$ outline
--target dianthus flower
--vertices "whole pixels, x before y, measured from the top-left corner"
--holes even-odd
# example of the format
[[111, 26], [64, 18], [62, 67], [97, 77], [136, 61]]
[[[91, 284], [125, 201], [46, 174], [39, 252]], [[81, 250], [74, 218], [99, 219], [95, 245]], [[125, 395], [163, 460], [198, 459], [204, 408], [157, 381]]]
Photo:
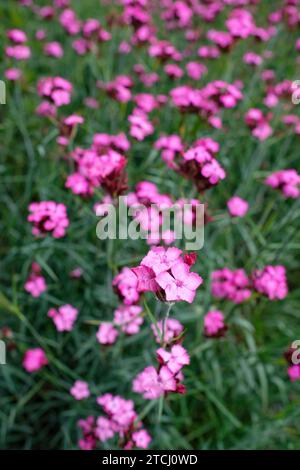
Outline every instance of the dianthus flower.
[[289, 169], [287, 170], [281, 170], [273, 173], [266, 178], [265, 183], [267, 185], [282, 192], [282, 194], [286, 197], [296, 198], [300, 197], [300, 176], [295, 169]]
[[266, 296], [271, 300], [282, 300], [287, 296], [288, 292], [288, 288], [286, 276], [286, 271], [285, 267], [280, 265], [274, 266], [268, 265], [262, 270], [256, 270], [252, 275], [253, 285], [256, 291]]
[[97, 403], [100, 405], [107, 416], [105, 417], [101, 416], [97, 419], [96, 430], [95, 434], [100, 441], [103, 442], [111, 438], [118, 433], [120, 441], [119, 444], [123, 449], [131, 449], [134, 447], [146, 448], [152, 440], [146, 430], [142, 429], [142, 422], [136, 420], [138, 416], [134, 408], [134, 404], [132, 400], [126, 400], [120, 396], [114, 396], [109, 393], [107, 393], [97, 398]]
[[130, 135], [139, 141], [143, 141], [146, 137], [154, 133], [154, 128], [152, 124], [149, 120], [147, 114], [138, 108], [133, 110], [132, 115], [129, 115], [128, 120], [130, 123]]
[[123, 301], [125, 305], [131, 305], [137, 303], [139, 299], [139, 292], [137, 288], [138, 282], [137, 278], [130, 268], [125, 267], [121, 271], [113, 280], [112, 285], [116, 292]]
[[70, 394], [77, 400], [82, 400], [89, 397], [90, 395], [89, 387], [87, 382], [80, 380], [76, 380], [74, 384], [70, 390]]
[[66, 229], [69, 225], [69, 221], [67, 215], [66, 206], [63, 204], [57, 203], [53, 201], [44, 201], [40, 202], [34, 202], [29, 205], [29, 211], [30, 213], [27, 220], [33, 224], [32, 234], [37, 236], [40, 235], [44, 235], [49, 232], [55, 238], [60, 238], [65, 236]]
[[189, 364], [190, 360], [186, 350], [179, 344], [171, 346], [170, 352], [162, 348], [157, 350], [158, 370], [153, 366], [146, 367], [133, 381], [133, 391], [142, 394], [145, 399], [156, 399], [163, 395], [173, 392], [176, 393], [185, 393], [185, 387], [181, 382], [183, 378], [181, 370], [184, 366]]
[[114, 327], [112, 323], [108, 322], [102, 322], [99, 327], [96, 337], [99, 343], [105, 345], [109, 345], [114, 344], [119, 334], [118, 330]]
[[31, 373], [37, 371], [43, 367], [44, 366], [48, 364], [48, 360], [44, 351], [40, 348], [33, 348], [35, 349], [31, 349], [27, 350], [24, 356], [23, 361], [23, 367], [24, 367], [26, 371]]
[[228, 299], [238, 304], [243, 302], [249, 299], [251, 295], [250, 280], [243, 269], [231, 270], [227, 268], [223, 268], [223, 269], [212, 272], [212, 295], [218, 298]]
[[220, 311], [216, 310], [212, 310], [207, 313], [204, 318], [204, 333], [206, 337], [212, 337], [216, 338], [221, 337], [226, 333], [227, 327], [224, 320], [224, 314]]
[[68, 81], [60, 77], [46, 77], [38, 81], [37, 89], [39, 96], [46, 98], [50, 101], [57, 107], [70, 104], [71, 98], [71, 94], [73, 89], [73, 85]]
[[265, 116], [260, 109], [255, 108], [251, 108], [245, 115], [245, 121], [248, 126], [252, 131], [252, 135], [258, 139], [262, 141], [268, 138], [273, 132], [272, 128], [269, 123], [270, 115]]
[[24, 286], [24, 289], [32, 295], [32, 297], [36, 298], [40, 296], [41, 294], [47, 290], [47, 287], [45, 279], [41, 274], [41, 270], [40, 266], [36, 263], [32, 263], [31, 270], [31, 272]]
[[129, 335], [137, 334], [140, 330], [140, 326], [143, 322], [143, 318], [141, 315], [142, 311], [142, 307], [135, 305], [130, 306], [121, 306], [115, 310], [114, 315], [114, 324], [120, 327], [121, 331]]
[[61, 332], [66, 331], [72, 331], [73, 327], [78, 315], [78, 310], [72, 306], [68, 304], [62, 306], [57, 309], [51, 308], [48, 312], [48, 317], [52, 318], [57, 330], [57, 331]]
[[185, 301], [192, 303], [196, 294], [196, 290], [203, 282], [201, 277], [196, 273], [190, 271], [190, 265], [186, 264], [182, 257], [182, 251], [175, 247], [166, 249], [163, 247], [154, 247], [149, 252], [142, 260], [140, 266], [132, 269], [138, 280], [138, 289], [140, 292], [149, 291], [155, 292], [157, 296], [160, 300], [169, 302], [180, 301]]
[[244, 217], [248, 211], [249, 207], [249, 206], [248, 202], [239, 197], [235, 196], [228, 200], [227, 205], [229, 212], [232, 217]]

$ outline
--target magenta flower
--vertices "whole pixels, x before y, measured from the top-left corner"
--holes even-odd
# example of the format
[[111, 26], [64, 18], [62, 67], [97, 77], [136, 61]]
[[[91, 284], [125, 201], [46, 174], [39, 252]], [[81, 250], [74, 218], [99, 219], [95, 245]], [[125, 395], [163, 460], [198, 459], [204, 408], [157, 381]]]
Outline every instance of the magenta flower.
[[37, 371], [43, 367], [48, 364], [48, 360], [44, 351], [40, 348], [33, 348], [35, 349], [31, 349], [27, 350], [24, 356], [23, 361], [23, 366], [27, 372], [31, 373]]
[[165, 292], [166, 300], [169, 302], [182, 300], [192, 304], [196, 294], [196, 289], [202, 284], [203, 280], [198, 274], [189, 272], [189, 266], [182, 261], [179, 261], [171, 267], [171, 273], [167, 272], [162, 272], [156, 276], [156, 281], [159, 285]]
[[76, 380], [74, 384], [70, 390], [70, 394], [77, 400], [82, 400], [89, 397], [90, 395], [89, 387], [87, 382], [80, 380]]
[[232, 197], [229, 201], [228, 199], [227, 205], [229, 212], [232, 217], [244, 217], [248, 211], [249, 207], [249, 206], [248, 202], [239, 197], [235, 196], [237, 197]]
[[112, 323], [106, 322], [102, 322], [99, 327], [98, 331], [96, 335], [97, 339], [99, 343], [105, 345], [109, 345], [114, 344], [119, 334], [118, 330], [115, 329]]
[[212, 310], [207, 313], [204, 318], [204, 332], [205, 336], [209, 337], [213, 337], [217, 338], [223, 336], [227, 330], [227, 326], [225, 324], [224, 318], [224, 314], [220, 311], [216, 310]]
[[60, 204], [53, 201], [43, 201], [41, 202], [34, 202], [29, 205], [29, 211], [30, 213], [27, 220], [33, 224], [32, 234], [36, 236], [43, 235], [47, 233], [51, 233], [54, 238], [60, 238], [65, 236], [66, 229], [69, 225], [69, 221], [67, 215], [66, 207], [64, 204]]
[[77, 309], [70, 305], [66, 304], [56, 309], [53, 308], [48, 311], [48, 317], [52, 318], [58, 332], [62, 332], [67, 331], [72, 331], [75, 322], [79, 313]]
[[287, 296], [288, 292], [288, 288], [286, 276], [286, 271], [285, 267], [280, 265], [276, 266], [272, 266], [268, 265], [262, 270], [256, 270], [252, 275], [253, 283], [255, 290], [262, 294], [266, 296], [271, 300], [282, 300]]

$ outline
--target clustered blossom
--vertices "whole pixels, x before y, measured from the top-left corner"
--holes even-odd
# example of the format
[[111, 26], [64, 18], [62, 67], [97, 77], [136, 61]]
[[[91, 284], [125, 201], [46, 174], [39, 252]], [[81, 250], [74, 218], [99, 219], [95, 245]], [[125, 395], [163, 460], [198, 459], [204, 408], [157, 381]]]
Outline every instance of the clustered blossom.
[[221, 311], [217, 310], [211, 310], [205, 315], [204, 320], [204, 335], [207, 337], [213, 338], [217, 338], [221, 337], [225, 334], [227, 329], [227, 325], [225, 324], [224, 315]]
[[[168, 166], [188, 179], [193, 181], [199, 192], [204, 191], [216, 185], [226, 177], [226, 172], [215, 157], [216, 154], [219, 150], [219, 144], [211, 138], [203, 138], [196, 141], [191, 148], [186, 151], [182, 152], [181, 142], [172, 135], [172, 141], [168, 138], [162, 138], [156, 143], [156, 147], [164, 149], [163, 157]], [[175, 143], [177, 147], [173, 147]]]
[[41, 268], [39, 264], [35, 262], [31, 264], [31, 272], [29, 276], [24, 285], [24, 289], [32, 295], [32, 297], [36, 298], [40, 296], [41, 294], [47, 290], [47, 287], [45, 279], [41, 274]]
[[82, 400], [89, 397], [90, 396], [90, 392], [89, 387], [87, 382], [80, 380], [76, 380], [74, 384], [70, 390], [70, 394], [77, 400]]
[[143, 311], [142, 307], [135, 305], [121, 305], [115, 310], [114, 314], [114, 318], [113, 322], [102, 322], [100, 325], [96, 336], [99, 343], [105, 345], [109, 345], [114, 344], [117, 339], [120, 331], [128, 335], [132, 335], [136, 334], [140, 331], [140, 327], [143, 323], [143, 319], [142, 315]]
[[67, 227], [69, 226], [69, 220], [67, 214], [67, 210], [65, 205], [61, 203], [57, 203], [53, 201], [42, 201], [40, 202], [34, 202], [29, 205], [29, 215], [27, 220], [33, 224], [32, 234], [36, 236], [43, 236], [48, 233], [52, 235], [55, 238], [60, 238], [65, 236]]
[[271, 117], [269, 114], [265, 116], [261, 110], [256, 108], [252, 108], [245, 114], [245, 121], [248, 126], [251, 130], [253, 136], [262, 141], [266, 139], [272, 135], [273, 131], [271, 125], [270, 127], [269, 121]]
[[286, 271], [284, 266], [279, 265], [277, 266], [267, 266], [262, 270], [255, 270], [252, 276], [253, 283], [255, 290], [262, 294], [266, 296], [271, 300], [279, 300], [283, 299], [287, 296], [288, 292], [288, 288], [286, 276]]
[[62, 306], [57, 309], [51, 308], [48, 312], [48, 317], [52, 318], [58, 332], [62, 332], [67, 331], [72, 331], [73, 327], [78, 315], [78, 310], [71, 305], [67, 304]]
[[224, 108], [230, 109], [235, 107], [242, 98], [243, 96], [239, 88], [234, 84], [229, 84], [218, 79], [217, 81], [211, 82], [201, 89], [195, 89], [186, 85], [180, 86], [171, 90], [170, 94], [173, 104], [183, 112], [190, 112], [198, 114], [207, 119], [212, 126], [218, 128], [222, 127], [222, 123], [218, 114]]
[[227, 205], [229, 212], [232, 217], [243, 217], [247, 214], [249, 207], [249, 206], [248, 202], [239, 197], [235, 196], [230, 199], [227, 203]]
[[243, 269], [231, 270], [225, 267], [225, 268], [212, 272], [212, 295], [217, 298], [226, 299], [230, 300], [238, 304], [243, 302], [249, 299], [251, 295], [251, 284], [250, 280]]
[[196, 273], [190, 271], [190, 265], [186, 262], [182, 256], [182, 251], [174, 246], [166, 249], [160, 246], [152, 248], [142, 260], [138, 267], [132, 269], [138, 280], [138, 291], [143, 292], [150, 291], [155, 293], [158, 298], [163, 301], [168, 302], [185, 301], [191, 304], [195, 297], [197, 288], [202, 284], [202, 278]]
[[14, 59], [18, 61], [27, 60], [31, 57], [31, 51], [30, 47], [25, 44], [28, 40], [25, 32], [19, 29], [12, 29], [6, 32], [7, 38], [10, 40], [11, 44], [5, 48], [5, 53], [8, 58]]
[[84, 197], [91, 196], [96, 188], [101, 188], [112, 197], [116, 197], [123, 193], [127, 188], [127, 175], [125, 169], [127, 162], [126, 158], [119, 150], [128, 149], [126, 136], [122, 134], [118, 136], [112, 136], [112, 139], [98, 138], [102, 136], [106, 137], [105, 134], [96, 134], [91, 147], [87, 149], [76, 147], [71, 156], [76, 166], [76, 171], [67, 177], [66, 187], [71, 189], [73, 193]]
[[48, 364], [48, 362], [49, 362], [45, 353], [42, 348], [33, 348], [35, 349], [31, 349], [27, 350], [24, 356], [23, 361], [23, 366], [27, 372], [31, 373], [37, 371]]
[[58, 77], [49, 77], [43, 78], [38, 82], [37, 89], [39, 96], [40, 96], [46, 99], [56, 107], [59, 107], [70, 104], [73, 87], [72, 83], [61, 77], [57, 76]]
[[121, 270], [121, 272], [117, 275], [116, 275], [114, 279], [112, 284], [115, 291], [123, 301], [125, 305], [131, 305], [137, 303], [139, 299], [140, 295], [139, 291], [137, 289], [138, 282], [136, 277], [130, 268], [126, 267]]
[[182, 383], [183, 377], [182, 368], [190, 363], [190, 359], [186, 350], [180, 344], [174, 344], [169, 351], [160, 347], [156, 352], [158, 364], [157, 370], [154, 366], [147, 366], [133, 381], [133, 391], [142, 395], [146, 399], [152, 400], [169, 393], [185, 393], [185, 387]]
[[[109, 393], [107, 393], [97, 398], [97, 402], [102, 408], [106, 415], [107, 416], [99, 416], [96, 421], [96, 423], [90, 419], [88, 423], [94, 425], [84, 429], [81, 421], [80, 426], [83, 429], [85, 440], [87, 436], [87, 431], [91, 432], [92, 428], [94, 437], [101, 442], [104, 442], [118, 434], [121, 448], [129, 450], [137, 447], [142, 448], [147, 448], [151, 442], [151, 438], [147, 431], [143, 429], [143, 425], [141, 421], [138, 421], [138, 416], [134, 408], [134, 404], [132, 400], [127, 400], [117, 395], [115, 396]], [[97, 444], [94, 441], [94, 446]]]
[[281, 170], [273, 173], [266, 178], [265, 183], [267, 185], [282, 192], [282, 193], [286, 198], [290, 197], [291, 198], [300, 198], [300, 176], [295, 169], [289, 169], [287, 170]]

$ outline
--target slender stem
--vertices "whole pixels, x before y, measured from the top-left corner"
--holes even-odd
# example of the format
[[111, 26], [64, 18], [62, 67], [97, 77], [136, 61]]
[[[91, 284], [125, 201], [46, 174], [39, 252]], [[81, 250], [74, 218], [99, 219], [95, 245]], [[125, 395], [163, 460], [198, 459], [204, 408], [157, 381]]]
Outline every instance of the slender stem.
[[158, 326], [158, 324], [148, 305], [146, 301], [146, 299], [144, 299], [144, 304], [147, 315], [148, 314], [150, 321], [154, 326], [157, 334], [161, 342], [162, 342], [162, 334]]
[[166, 346], [165, 341], [165, 335], [167, 324], [167, 323], [171, 309], [174, 304], [172, 303], [168, 303], [168, 307], [167, 310], [166, 315], [163, 321], [162, 336], [162, 346], [164, 347]]

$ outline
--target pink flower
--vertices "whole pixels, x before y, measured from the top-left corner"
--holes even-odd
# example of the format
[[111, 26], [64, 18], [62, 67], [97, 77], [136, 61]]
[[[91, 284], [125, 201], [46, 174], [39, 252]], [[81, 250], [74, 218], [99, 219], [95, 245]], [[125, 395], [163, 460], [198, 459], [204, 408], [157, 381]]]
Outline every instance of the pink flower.
[[79, 313], [77, 309], [68, 304], [67, 304], [55, 309], [53, 308], [48, 311], [48, 317], [52, 318], [57, 330], [57, 331], [61, 332], [66, 331], [72, 331], [75, 322]]
[[48, 364], [48, 360], [44, 351], [40, 348], [37, 348], [33, 349], [27, 350], [24, 356], [23, 361], [23, 366], [27, 372], [34, 372], [40, 369], [44, 366]]
[[300, 197], [300, 176], [295, 169], [289, 169], [287, 170], [281, 170], [273, 173], [266, 178], [265, 184], [272, 187], [272, 188], [280, 190], [285, 197], [297, 198]]
[[245, 216], [248, 211], [249, 206], [248, 202], [239, 197], [235, 196], [237, 197], [232, 197], [227, 203], [227, 205], [229, 212], [232, 217], [241, 217]]
[[226, 331], [227, 327], [225, 324], [224, 319], [224, 315], [221, 311], [215, 310], [217, 311], [210, 311], [205, 315], [204, 320], [204, 332], [205, 336], [210, 337], [218, 337], [223, 336]]
[[189, 266], [182, 261], [179, 261], [171, 267], [171, 273], [166, 272], [162, 272], [156, 276], [156, 281], [159, 285], [165, 292], [166, 300], [170, 302], [183, 300], [189, 302], [187, 303], [192, 303], [196, 294], [196, 289], [201, 285], [203, 281], [201, 277], [198, 274], [189, 272]]
[[203, 75], [207, 73], [207, 67], [204, 65], [200, 63], [196, 62], [189, 62], [188, 64], [187, 62], [186, 68], [188, 76], [194, 80], [198, 80], [202, 78]]
[[20, 80], [20, 79], [22, 76], [22, 72], [20, 69], [16, 68], [12, 68], [5, 70], [5, 78], [6, 76], [7, 80], [14, 81]]
[[50, 42], [44, 45], [44, 53], [49, 56], [57, 58], [59, 58], [63, 57], [64, 53], [63, 49], [60, 43], [59, 43], [55, 41], [54, 42]]
[[102, 322], [99, 327], [98, 331], [96, 335], [97, 339], [99, 343], [105, 345], [109, 345], [114, 344], [119, 334], [119, 333], [114, 327], [112, 323], [106, 322]]
[[74, 384], [70, 390], [70, 394], [77, 400], [81, 400], [89, 397], [90, 395], [89, 387], [87, 382], [80, 380], [76, 380]]
[[162, 348], [159, 348], [156, 352], [159, 363], [166, 365], [171, 372], [175, 375], [186, 365], [190, 364], [190, 359], [187, 351], [179, 344], [172, 346], [170, 353]]
[[148, 432], [145, 430], [138, 430], [140, 431], [135, 431], [132, 435], [132, 439], [136, 447], [138, 447], [143, 449], [147, 449], [152, 439]]
[[[168, 318], [165, 323], [165, 327], [163, 328], [163, 321], [161, 321], [157, 322], [157, 325], [151, 324], [151, 328], [153, 332], [157, 343], [161, 343], [161, 338], [163, 334], [163, 330], [164, 328], [164, 341], [167, 345], [168, 344], [172, 342], [175, 341], [176, 338], [180, 336], [184, 329], [183, 325], [176, 319], [170, 318]], [[159, 331], [159, 336], [158, 334]]]
[[54, 103], [54, 105], [58, 107], [69, 104], [71, 100], [71, 95], [73, 88], [72, 84], [68, 81], [62, 78], [57, 76], [58, 77], [48, 77], [40, 79], [37, 86], [37, 89], [39, 96], [46, 98]]
[[131, 305], [137, 303], [139, 299], [139, 291], [142, 291], [138, 287], [138, 281], [136, 276], [130, 268], [125, 267], [113, 280], [112, 284], [116, 292], [120, 297], [123, 301], [125, 305]]
[[7, 32], [7, 37], [13, 42], [17, 44], [21, 44], [27, 41], [27, 37], [25, 32], [21, 30], [17, 29], [12, 29], [8, 31]]
[[255, 290], [266, 296], [271, 300], [282, 300], [287, 296], [288, 292], [288, 288], [286, 276], [286, 272], [285, 267], [280, 265], [276, 266], [272, 266], [268, 265], [262, 270], [256, 270], [252, 275], [253, 283]]
[[36, 263], [32, 263], [31, 273], [30, 274], [24, 286], [24, 289], [32, 295], [32, 297], [36, 298], [40, 296], [41, 294], [47, 290], [47, 287], [45, 279], [41, 274], [41, 270], [40, 266]]
[[151, 249], [145, 257], [141, 260], [141, 265], [152, 269], [156, 275], [162, 272], [168, 271], [179, 259], [183, 251], [175, 247], [171, 247], [166, 249], [162, 247], [156, 247]]
[[143, 319], [141, 315], [142, 311], [142, 307], [134, 305], [129, 306], [122, 306], [115, 310], [114, 315], [114, 324], [120, 326], [121, 330], [128, 335], [132, 335], [137, 334], [140, 330], [140, 326], [143, 322]]
[[44, 235], [49, 232], [55, 238], [60, 238], [65, 236], [66, 229], [69, 225], [69, 221], [67, 215], [66, 206], [63, 204], [59, 204], [53, 201], [43, 201], [41, 202], [34, 202], [29, 205], [29, 211], [30, 213], [27, 220], [33, 224], [32, 234], [36, 236], [40, 235]]
[[243, 269], [231, 270], [227, 268], [220, 269], [222, 270], [213, 271], [212, 276], [212, 295], [218, 298], [225, 298], [230, 300], [238, 304], [243, 302], [249, 299], [251, 295], [250, 280]]
[[152, 134], [154, 132], [154, 128], [152, 124], [145, 113], [139, 109], [135, 109], [132, 114], [128, 117], [128, 121], [129, 121], [131, 125], [130, 130], [130, 135], [139, 141], [143, 141], [147, 136]]
[[25, 45], [17, 45], [13, 46], [9, 46], [5, 48], [5, 52], [7, 57], [13, 58], [17, 60], [28, 60], [31, 56], [31, 51], [29, 47]]
[[292, 382], [297, 381], [295, 380], [300, 380], [300, 365], [291, 365], [288, 369], [288, 374], [291, 381]]
[[243, 57], [243, 61], [247, 64], [257, 66], [261, 65], [263, 61], [262, 57], [257, 54], [256, 54], [253, 52], [247, 52]]

